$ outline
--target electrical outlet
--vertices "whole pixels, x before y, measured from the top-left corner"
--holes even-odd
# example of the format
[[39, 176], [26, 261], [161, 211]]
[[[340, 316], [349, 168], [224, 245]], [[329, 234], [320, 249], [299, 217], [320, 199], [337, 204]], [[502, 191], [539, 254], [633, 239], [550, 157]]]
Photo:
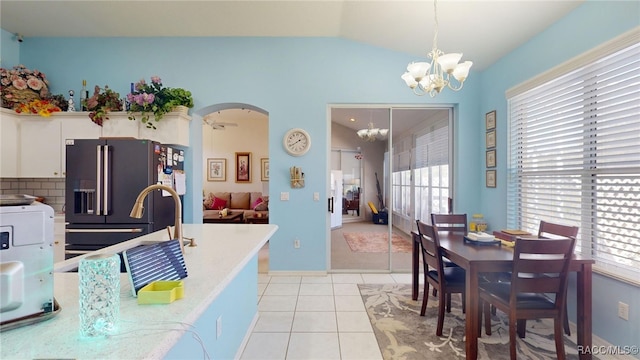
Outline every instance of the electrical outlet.
[[294, 248], [298, 249], [299, 247], [300, 249], [300, 241], [299, 239], [295, 239], [294, 242]]
[[223, 317], [219, 316], [216, 321], [216, 339], [220, 337], [222, 333], [222, 318]]
[[628, 321], [629, 319], [629, 305], [625, 303], [621, 302], [619, 302], [618, 305], [618, 316], [623, 319]]

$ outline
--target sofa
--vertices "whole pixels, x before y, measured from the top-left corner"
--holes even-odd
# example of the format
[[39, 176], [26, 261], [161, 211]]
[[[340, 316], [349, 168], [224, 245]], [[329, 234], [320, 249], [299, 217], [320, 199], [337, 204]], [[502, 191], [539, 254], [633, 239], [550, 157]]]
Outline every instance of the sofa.
[[203, 202], [203, 219], [219, 217], [219, 212], [223, 209], [228, 209], [231, 213], [242, 212], [244, 221], [247, 217], [252, 217], [256, 214], [264, 218], [268, 218], [268, 201], [269, 203], [268, 195], [264, 195], [260, 192], [210, 192]]

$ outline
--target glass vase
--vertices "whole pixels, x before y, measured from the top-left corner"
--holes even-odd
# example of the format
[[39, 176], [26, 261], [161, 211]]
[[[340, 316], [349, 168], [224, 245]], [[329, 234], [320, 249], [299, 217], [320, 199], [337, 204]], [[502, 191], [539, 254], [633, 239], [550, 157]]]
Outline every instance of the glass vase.
[[79, 303], [80, 337], [85, 338], [102, 337], [116, 333], [119, 316], [120, 294], [120, 259], [119, 255], [98, 254], [87, 257], [81, 260], [79, 267]]

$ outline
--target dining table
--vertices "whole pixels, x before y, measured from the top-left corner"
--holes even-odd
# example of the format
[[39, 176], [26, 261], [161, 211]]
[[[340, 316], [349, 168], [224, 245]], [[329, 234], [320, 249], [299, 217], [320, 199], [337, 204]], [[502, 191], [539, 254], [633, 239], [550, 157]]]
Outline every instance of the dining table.
[[[465, 323], [465, 343], [466, 359], [477, 359], [478, 353], [479, 320], [478, 311], [478, 291], [479, 277], [481, 273], [510, 272], [513, 266], [513, 247], [502, 245], [499, 241], [494, 244], [482, 244], [470, 242], [464, 239], [464, 234], [452, 232], [439, 232], [440, 245], [443, 256], [466, 270], [465, 305], [466, 310]], [[577, 332], [577, 344], [584, 349], [590, 349], [592, 345], [592, 265], [596, 262], [592, 259], [575, 253], [572, 257], [569, 272], [576, 272]], [[415, 230], [412, 234], [412, 299], [417, 301], [419, 292], [420, 260], [420, 236]], [[592, 357], [589, 351], [579, 352], [579, 359], [591, 359]]]

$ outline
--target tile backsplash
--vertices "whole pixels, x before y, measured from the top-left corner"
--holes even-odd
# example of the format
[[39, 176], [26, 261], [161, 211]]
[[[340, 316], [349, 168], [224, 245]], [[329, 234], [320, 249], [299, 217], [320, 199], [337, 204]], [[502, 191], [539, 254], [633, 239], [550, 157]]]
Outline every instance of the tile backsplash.
[[44, 202], [49, 205], [57, 212], [64, 211], [65, 199], [65, 178], [0, 178], [0, 194], [25, 194], [45, 198]]

